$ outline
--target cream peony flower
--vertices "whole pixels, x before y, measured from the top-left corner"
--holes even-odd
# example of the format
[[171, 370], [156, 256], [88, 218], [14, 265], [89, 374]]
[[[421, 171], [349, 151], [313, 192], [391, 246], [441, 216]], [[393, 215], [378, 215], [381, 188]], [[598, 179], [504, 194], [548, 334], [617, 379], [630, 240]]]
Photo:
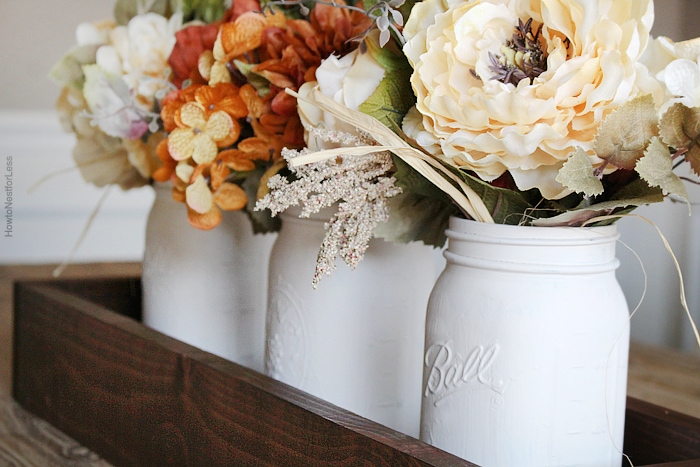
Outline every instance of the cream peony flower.
[[[476, 0], [470, 1], [426, 0], [414, 6], [404, 30], [406, 41], [404, 51], [414, 69], [411, 82], [417, 97], [416, 113], [410, 113], [403, 130], [433, 154], [457, 166], [472, 170], [489, 182], [509, 171], [520, 190], [539, 188], [545, 198], [556, 199], [569, 193], [554, 179], [564, 162], [577, 146], [588, 153], [595, 167], [603, 163], [591, 150], [600, 122], [613, 110], [638, 95], [663, 92], [639, 60], [650, 39], [649, 32], [653, 22], [653, 0]], [[524, 46], [513, 45], [519, 28]]]

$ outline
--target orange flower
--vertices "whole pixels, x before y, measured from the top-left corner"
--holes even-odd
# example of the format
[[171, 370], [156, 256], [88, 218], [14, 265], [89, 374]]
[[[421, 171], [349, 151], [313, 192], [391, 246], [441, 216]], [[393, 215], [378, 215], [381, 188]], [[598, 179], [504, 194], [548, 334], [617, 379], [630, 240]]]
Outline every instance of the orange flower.
[[[372, 20], [361, 12], [335, 7], [331, 5], [315, 4], [311, 14], [311, 23], [316, 34], [309, 38], [314, 41], [317, 53], [325, 58], [333, 53], [344, 55], [355, 49], [357, 43], [351, 40], [366, 31], [372, 25]], [[334, 3], [345, 3], [341, 0], [338, 0]], [[362, 3], [355, 4], [362, 9]]]
[[[178, 66], [176, 73], [196, 83], [169, 95], [162, 102], [161, 116], [168, 136], [167, 142], [158, 146], [157, 153], [163, 164], [154, 177], [158, 180], [173, 180], [173, 197], [186, 203], [190, 224], [201, 229], [211, 229], [220, 223], [223, 210], [243, 210], [248, 200], [245, 191], [234, 181], [242, 178], [238, 174], [253, 171], [260, 167], [265, 169], [261, 183], [286, 166], [281, 156], [282, 148], [302, 148], [304, 132], [296, 108], [296, 100], [285, 92], [285, 87], [296, 91], [303, 83], [315, 79], [315, 71], [323, 59], [334, 53], [346, 54], [357, 46], [348, 40], [368, 29], [370, 21], [366, 16], [343, 9], [316, 4], [310, 20], [289, 20], [281, 13], [263, 15], [252, 11], [258, 4], [256, 0], [249, 0], [229, 10], [227, 19], [219, 25], [215, 40], [210, 47], [212, 29], [195, 29], [181, 33], [177, 40], [196, 53], [188, 53], [179, 47], [170, 60]], [[255, 87], [248, 82], [249, 73], [261, 77]], [[199, 52], [196, 74], [193, 70], [195, 54]], [[246, 70], [238, 70], [236, 63], [246, 63]]]
[[183, 105], [194, 100], [194, 96], [197, 90], [202, 85], [191, 85], [184, 89], [173, 91], [167, 94], [161, 103], [161, 118], [166, 132], [170, 132], [177, 128], [176, 116]]
[[191, 159], [198, 164], [214, 161], [218, 153], [218, 148], [227, 146], [235, 142], [240, 134], [240, 126], [238, 122], [232, 119], [228, 113], [219, 110], [208, 115], [203, 105], [197, 102], [189, 102], [184, 104], [177, 115], [178, 128], [172, 131], [168, 137], [168, 149], [173, 159], [180, 161]]
[[304, 131], [297, 113], [288, 116], [275, 113], [273, 106], [273, 93], [268, 93], [263, 99], [251, 85], [247, 84], [240, 89], [240, 95], [249, 110], [249, 119], [255, 135], [271, 141], [270, 146], [274, 148], [274, 156], [272, 160], [278, 160], [282, 147], [301, 148], [304, 144]]
[[245, 102], [239, 95], [240, 90], [237, 86], [230, 83], [219, 83], [213, 86], [203, 86], [197, 89], [194, 95], [194, 100], [199, 103], [204, 107], [206, 115], [208, 116], [217, 111], [222, 111], [227, 113], [234, 119], [245, 118], [249, 112]]
[[199, 62], [199, 70], [202, 76], [209, 80], [209, 84], [214, 84], [222, 82], [231, 82], [231, 74], [228, 67], [231, 62], [236, 59], [242, 59], [247, 62], [243, 56], [247, 53], [253, 51], [261, 45], [263, 31], [268, 27], [283, 25], [286, 20], [282, 13], [264, 15], [254, 12], [246, 12], [232, 22], [224, 23], [219, 30], [217, 38], [212, 51], [203, 53]]
[[159, 182], [165, 182], [169, 180], [173, 177], [177, 163], [171, 156], [168, 150], [168, 143], [167, 139], [163, 139], [157, 144], [155, 153], [162, 164], [159, 168], [154, 171], [152, 175], [153, 179]]
[[266, 162], [274, 160], [276, 154], [279, 154], [279, 144], [276, 144], [277, 141], [273, 138], [250, 137], [240, 142], [235, 149], [224, 150], [220, 154], [221, 160], [229, 167], [235, 171], [240, 172], [250, 171], [256, 168], [255, 161], [262, 161]]
[[230, 170], [220, 156], [213, 163], [201, 164], [194, 169], [190, 178], [190, 182], [185, 189], [185, 200], [187, 207], [189, 223], [195, 227], [205, 230], [213, 228], [221, 222], [221, 210], [241, 210], [247, 205], [247, 196], [242, 188], [234, 183], [226, 182], [226, 178], [230, 175]]
[[231, 21], [247, 12], [260, 11], [261, 7], [257, 0], [236, 0], [226, 12], [222, 19], [213, 23], [204, 25], [194, 25], [183, 28], [175, 33], [176, 42], [169, 58], [169, 64], [173, 72], [172, 82], [178, 88], [182, 88], [183, 82], [189, 80], [195, 84], [207, 84], [208, 80], [203, 78], [199, 70], [199, 60], [202, 53], [212, 51], [222, 24]]

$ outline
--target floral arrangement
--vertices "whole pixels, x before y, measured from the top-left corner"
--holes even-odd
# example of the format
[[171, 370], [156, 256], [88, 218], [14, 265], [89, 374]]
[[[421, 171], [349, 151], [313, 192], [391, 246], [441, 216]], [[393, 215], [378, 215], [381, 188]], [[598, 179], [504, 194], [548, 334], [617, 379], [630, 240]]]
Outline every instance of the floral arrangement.
[[283, 90], [298, 90], [303, 83], [314, 78], [314, 71], [325, 57], [350, 51], [359, 44], [348, 40], [363, 33], [371, 23], [363, 11], [319, 5], [301, 16], [301, 8], [270, 4], [264, 11], [258, 0], [238, 0], [229, 6], [222, 0], [119, 0], [115, 7], [115, 20], [79, 25], [76, 46], [53, 68], [51, 76], [64, 87], [57, 105], [65, 127], [78, 136], [73, 156], [85, 180], [98, 186], [117, 185], [125, 189], [150, 183], [171, 181], [175, 199], [184, 203], [190, 224], [203, 230], [214, 228], [221, 222], [221, 210], [245, 210], [250, 216], [256, 232], [279, 229], [279, 222], [267, 213], [253, 210], [259, 187], [266, 191], [265, 180], [286, 166], [280, 155], [282, 148], [303, 148], [303, 130], [296, 109], [296, 99]]
[[328, 234], [322, 246], [314, 284], [332, 271], [336, 254], [353, 268], [360, 260], [372, 235], [400, 242], [418, 240], [442, 246], [447, 221], [452, 214], [483, 222], [544, 226], [583, 226], [609, 223], [640, 205], [662, 201], [667, 195], [688, 202], [681, 165], [689, 167], [693, 180], [700, 171], [700, 39], [678, 43], [649, 35], [655, 13], [652, 0], [475, 0], [465, 1], [425, 0], [411, 4], [383, 4], [382, 14], [374, 14], [379, 33], [367, 34], [362, 47], [341, 58], [330, 57], [319, 66], [315, 77], [292, 94], [298, 98], [300, 117], [306, 131], [307, 147], [282, 151], [293, 175], [280, 174], [269, 179], [270, 192], [257, 205], [276, 213], [301, 203], [303, 216], [337, 203], [338, 211], [328, 222]]
[[302, 217], [336, 204], [319, 257], [315, 283], [333, 270], [336, 255], [355, 268], [373, 236], [401, 242], [420, 241], [440, 247], [449, 216], [457, 215], [478, 221], [540, 226], [605, 224], [641, 205], [660, 201], [669, 196], [688, 202], [681, 165], [700, 173], [700, 39], [678, 43], [650, 36], [654, 13], [653, 0], [472, 0], [452, 3], [441, 0], [371, 0], [356, 3], [292, 0], [237, 0], [229, 5], [223, 0], [118, 0], [113, 21], [79, 25], [76, 45], [51, 73], [64, 88], [57, 104], [65, 126], [77, 135], [74, 157], [85, 179], [99, 186], [115, 184], [125, 189], [153, 182], [171, 181], [174, 198], [185, 205], [190, 224], [205, 230], [219, 224], [222, 210], [246, 210], [257, 232], [280, 228], [275, 215], [298, 203], [303, 206]]
[[63, 87], [56, 105], [64, 128], [75, 133], [77, 140], [73, 156], [85, 180], [100, 187], [114, 184], [126, 189], [145, 185], [158, 164], [154, 149], [161, 138], [157, 123], [156, 95], [168, 87], [167, 62], [175, 41], [175, 32], [182, 27], [182, 15], [163, 10], [159, 13], [153, 12], [131, 15], [124, 7], [124, 2], [120, 2], [115, 9], [117, 19], [80, 24], [76, 32], [77, 44], [52, 68], [51, 77]]

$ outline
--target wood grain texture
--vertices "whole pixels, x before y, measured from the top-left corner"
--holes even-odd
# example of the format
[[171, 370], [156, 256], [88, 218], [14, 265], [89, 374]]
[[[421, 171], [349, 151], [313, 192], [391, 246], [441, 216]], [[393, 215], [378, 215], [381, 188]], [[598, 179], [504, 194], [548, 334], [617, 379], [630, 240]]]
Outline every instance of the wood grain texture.
[[[11, 368], [12, 356], [12, 335], [13, 329], [12, 323], [13, 283], [18, 280], [53, 279], [53, 272], [58, 265], [54, 264], [44, 264], [42, 265], [0, 265], [0, 396], [10, 397], [12, 374]], [[94, 263], [72, 264], [63, 271], [62, 278], [71, 279], [79, 278], [122, 277], [138, 276], [141, 271], [141, 263]]]
[[[14, 396], [22, 405], [119, 466], [349, 466], [469, 466], [473, 465], [419, 441], [372, 422], [262, 375], [194, 348], [144, 327], [136, 321], [77, 296], [75, 291], [42, 283], [19, 284], [16, 290]], [[98, 294], [110, 303], [109, 294], [117, 290], [116, 284], [121, 283], [123, 292], [133, 290], [133, 280], [89, 283], [90, 295]]]
[[692, 461], [669, 462], [671, 463], [655, 464], [644, 467], [700, 467], [700, 461], [696, 460], [691, 460]]
[[43, 420], [35, 417], [24, 410], [13, 400], [6, 398], [0, 398], [0, 466], [5, 467], [110, 467], [109, 463], [102, 459], [95, 453], [88, 450]]
[[[695, 460], [696, 466], [700, 465], [700, 420], [674, 411], [632, 398], [628, 398], [627, 405], [626, 424], [624, 450], [635, 463], [654, 464], [682, 461]], [[651, 440], [660, 440], [652, 443]]]
[[[35, 296], [25, 310], [34, 313], [22, 332], [31, 337], [18, 354], [32, 356], [16, 360], [18, 373], [30, 373], [21, 390], [40, 410], [62, 422], [53, 424], [111, 460], [124, 459], [121, 465], [472, 465], [274, 381], [152, 331], [106, 308], [137, 317], [139, 310], [138, 282], [131, 278], [107, 279], [22, 284]], [[691, 467], [700, 465], [698, 450], [698, 420], [668, 411], [668, 407], [697, 417], [700, 360], [695, 356], [633, 343], [630, 355], [629, 394], [664, 405], [670, 401], [666, 409], [629, 399], [625, 449], [637, 466]], [[206, 455], [197, 450], [214, 449]]]
[[633, 342], [630, 346], [628, 395], [643, 400], [695, 417], [700, 419], [700, 349], [689, 353], [683, 353], [675, 350]]

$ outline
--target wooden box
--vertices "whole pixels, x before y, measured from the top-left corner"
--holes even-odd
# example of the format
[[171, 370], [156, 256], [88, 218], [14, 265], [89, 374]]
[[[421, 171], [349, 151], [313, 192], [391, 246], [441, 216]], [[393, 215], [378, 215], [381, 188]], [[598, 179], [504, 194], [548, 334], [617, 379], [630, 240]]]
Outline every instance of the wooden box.
[[[117, 466], [304, 466], [475, 466], [401, 433], [370, 421], [282, 383], [153, 331], [139, 323], [141, 290], [139, 278], [118, 279], [22, 281], [15, 284], [14, 374], [14, 398], [26, 409], [44, 419]], [[631, 398], [627, 407], [625, 450], [636, 466], [700, 467], [700, 420]]]

